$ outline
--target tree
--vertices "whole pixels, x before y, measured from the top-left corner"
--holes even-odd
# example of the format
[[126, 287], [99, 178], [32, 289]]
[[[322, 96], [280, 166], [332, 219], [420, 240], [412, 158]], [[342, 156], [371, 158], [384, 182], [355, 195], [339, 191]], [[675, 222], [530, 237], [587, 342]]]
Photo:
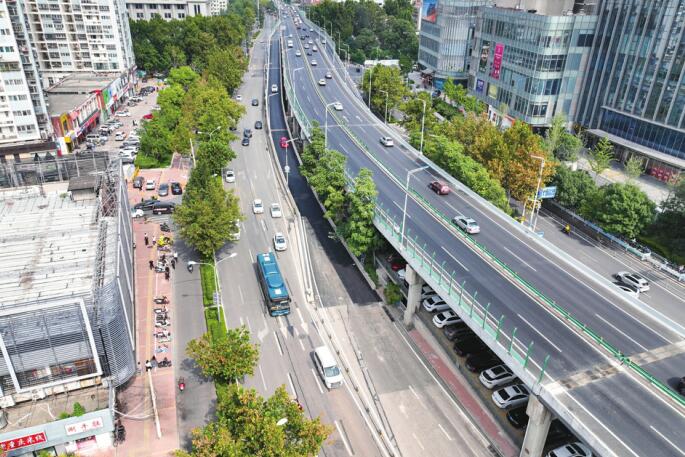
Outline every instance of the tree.
[[594, 172], [596, 176], [600, 175], [603, 171], [607, 169], [613, 159], [613, 146], [609, 140], [603, 136], [590, 152], [589, 159], [590, 168]]
[[362, 168], [354, 181], [353, 189], [347, 195], [349, 201], [348, 212], [344, 229], [345, 239], [350, 249], [354, 255], [359, 256], [369, 251], [376, 238], [376, 230], [373, 224], [376, 203], [377, 191], [373, 178], [372, 172], [366, 168]]
[[[161, 118], [158, 117], [144, 123], [144, 128], [141, 137], [140, 150], [139, 159], [149, 158], [153, 162], [152, 167], [163, 165], [164, 166], [169, 163], [172, 155], [172, 151], [170, 147], [170, 142], [171, 136], [169, 130], [165, 127]], [[136, 162], [139, 162], [137, 157]]]
[[174, 221], [180, 226], [180, 234], [188, 243], [205, 257], [209, 257], [228, 241], [234, 241], [237, 230], [236, 221], [241, 219], [237, 197], [231, 192], [224, 190], [220, 179], [209, 179], [206, 183], [206, 187], [186, 189], [182, 204], [176, 207], [174, 214]]
[[247, 68], [247, 62], [241, 49], [235, 45], [229, 48], [216, 48], [208, 54], [206, 72], [217, 79], [223, 86], [230, 95], [239, 87], [242, 82], [242, 77]]
[[645, 168], [644, 163], [644, 159], [640, 157], [634, 155], [625, 163], [625, 171], [628, 176], [629, 181], [633, 181], [639, 177], [643, 173]]
[[324, 134], [322, 130], [319, 126], [318, 122], [314, 121], [313, 124], [310, 141], [303, 149], [301, 157], [302, 161], [301, 172], [307, 179], [311, 176], [315, 169], [318, 161], [324, 150]]
[[592, 197], [585, 200], [581, 209], [581, 214], [588, 219], [593, 220], [608, 232], [620, 234], [630, 238], [635, 238], [653, 221], [655, 214], [655, 205], [646, 194], [633, 184], [613, 183], [599, 188]]
[[321, 199], [325, 201], [331, 193], [339, 192], [340, 193], [344, 192], [346, 183], [345, 172], [346, 157], [338, 151], [330, 150], [325, 150], [319, 158], [313, 173], [308, 178], [310, 184], [317, 193]]
[[685, 178], [680, 178], [679, 180], [671, 184], [672, 189], [668, 198], [661, 203], [661, 211], [658, 215], [655, 221], [647, 230], [650, 240], [656, 241], [649, 243], [651, 247], [659, 251], [659, 253], [680, 264], [685, 264], [685, 230], [682, 229], [685, 227]]
[[[420, 132], [422, 127], [422, 121], [424, 125], [424, 139], [429, 136], [437, 122], [432, 104], [431, 96], [426, 92], [421, 92], [412, 96], [403, 104], [401, 108], [405, 116], [402, 122], [402, 124], [407, 130], [420, 136]], [[424, 101], [425, 103], [425, 120], [424, 117]], [[414, 146], [419, 147], [418, 141]]]
[[269, 456], [306, 457], [318, 454], [323, 443], [333, 430], [331, 426], [323, 425], [320, 418], [308, 419], [297, 402], [290, 399], [284, 387], [279, 387], [270, 398], [264, 399], [253, 389], [247, 389], [237, 384], [231, 384], [227, 389], [226, 394], [219, 397], [217, 403], [217, 420], [202, 429], [195, 430], [191, 452], [177, 451], [177, 457], [238, 457]]
[[568, 209], [575, 211], [579, 210], [588, 198], [595, 195], [597, 187], [591, 176], [584, 170], [579, 170], [573, 171], [563, 165], [559, 165], [556, 172], [550, 184], [558, 187], [557, 188], [555, 199], [559, 204]]
[[221, 174], [221, 170], [232, 160], [237, 156], [227, 143], [214, 139], [213, 140], [201, 142], [196, 153], [196, 159], [204, 162], [209, 165], [209, 170], [214, 174]]
[[198, 81], [200, 77], [191, 67], [187, 66], [182, 66], [171, 70], [167, 78], [167, 84], [172, 85], [177, 84], [184, 88], [184, 90], [188, 90], [194, 83]]
[[258, 346], [251, 343], [249, 331], [244, 327], [228, 329], [226, 335], [220, 338], [213, 339], [210, 334], [206, 333], [202, 336], [189, 342], [186, 349], [187, 354], [194, 359], [205, 375], [224, 382], [232, 382], [245, 376], [254, 374], [254, 368], [259, 358], [259, 351]]
[[545, 145], [547, 152], [559, 160], [571, 162], [576, 161], [578, 152], [583, 148], [583, 142], [579, 137], [568, 132], [566, 128], [566, 117], [562, 114], [557, 114], [553, 119], [550, 127], [547, 131], [545, 138]]
[[373, 68], [365, 71], [362, 83], [362, 89], [364, 94], [368, 97], [369, 89], [369, 82], [371, 85], [371, 103], [372, 109], [382, 117], [384, 116], [387, 100], [387, 106], [388, 112], [399, 104], [402, 97], [406, 95], [406, 89], [401, 75], [399, 69], [382, 65], [378, 65]]

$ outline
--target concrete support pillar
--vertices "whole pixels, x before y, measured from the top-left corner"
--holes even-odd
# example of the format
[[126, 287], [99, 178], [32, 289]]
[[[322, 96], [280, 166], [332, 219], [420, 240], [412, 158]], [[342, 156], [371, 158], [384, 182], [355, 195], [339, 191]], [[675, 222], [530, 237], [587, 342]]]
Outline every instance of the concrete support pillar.
[[404, 315], [403, 323], [409, 329], [413, 327], [413, 317], [419, 305], [421, 290], [423, 283], [423, 279], [408, 265], [405, 267], [406, 271], [406, 280], [409, 285], [408, 289], [407, 304]]
[[536, 395], [531, 395], [529, 399], [526, 411], [529, 417], [529, 421], [527, 426], [523, 444], [521, 450], [520, 457], [540, 457], [542, 454], [552, 417], [550, 412], [538, 399]]

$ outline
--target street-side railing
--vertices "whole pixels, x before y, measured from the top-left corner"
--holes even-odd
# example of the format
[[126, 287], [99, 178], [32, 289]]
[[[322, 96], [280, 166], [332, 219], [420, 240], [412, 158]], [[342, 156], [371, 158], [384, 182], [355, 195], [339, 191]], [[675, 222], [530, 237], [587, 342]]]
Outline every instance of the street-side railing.
[[[685, 407], [685, 399], [679, 395], [664, 383], [635, 363], [627, 356], [608, 342], [588, 325], [546, 296], [526, 280], [522, 278], [504, 262], [499, 259], [483, 245], [475, 241], [472, 237], [464, 235], [463, 239], [490, 264], [498, 268], [512, 280], [554, 312], [567, 323], [607, 352], [623, 365], [631, 370], [665, 395]], [[385, 166], [380, 158], [353, 132], [349, 129], [345, 120], [332, 111], [331, 116], [336, 120], [337, 124], [356, 144], [385, 174], [394, 179], [400, 188], [405, 188], [404, 177], [399, 177]], [[425, 209], [449, 226], [451, 222], [450, 218], [432, 205], [415, 188], [411, 187], [405, 189], [417, 203], [421, 204]], [[524, 358], [520, 355], [511, 357], [517, 358], [527, 366], [531, 354], [527, 351]], [[400, 246], [400, 250], [409, 252], [407, 247], [411, 240], [409, 236], [405, 235], [404, 240], [405, 246]], [[307, 124], [309, 122], [301, 109], [298, 116], [298, 123], [301, 116]], [[375, 219], [376, 226], [387, 237], [387, 227], [384, 232]], [[549, 355], [546, 355], [541, 366], [546, 367]], [[315, 90], [323, 102], [324, 100], [319, 90], [315, 85]], [[545, 368], [541, 368], [538, 379], [542, 379]], [[449, 279], [451, 275], [445, 275], [443, 271], [441, 278]], [[503, 334], [500, 325], [497, 334]], [[377, 210], [383, 209], [377, 204]], [[395, 221], [393, 227], [398, 226]], [[532, 348], [532, 341], [528, 347]], [[310, 25], [319, 29], [316, 25]], [[511, 339], [515, 338], [515, 332]]]

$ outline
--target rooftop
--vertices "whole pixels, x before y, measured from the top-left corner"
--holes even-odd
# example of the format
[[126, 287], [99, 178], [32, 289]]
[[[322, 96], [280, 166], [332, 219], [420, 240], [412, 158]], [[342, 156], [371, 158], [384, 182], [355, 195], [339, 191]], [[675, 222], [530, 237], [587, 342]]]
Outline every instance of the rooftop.
[[48, 110], [52, 116], [61, 114], [69, 111], [79, 106], [88, 100], [93, 92], [106, 89], [120, 74], [115, 73], [109, 74], [76, 74], [66, 77], [47, 89], [46, 91], [49, 106]]
[[98, 199], [74, 201], [68, 195], [66, 182], [56, 190], [42, 195], [39, 187], [6, 190], [0, 191], [0, 285], [0, 307], [5, 308], [39, 300], [52, 299], [90, 294], [94, 287], [93, 280], [98, 247], [99, 227], [97, 218], [99, 205]]

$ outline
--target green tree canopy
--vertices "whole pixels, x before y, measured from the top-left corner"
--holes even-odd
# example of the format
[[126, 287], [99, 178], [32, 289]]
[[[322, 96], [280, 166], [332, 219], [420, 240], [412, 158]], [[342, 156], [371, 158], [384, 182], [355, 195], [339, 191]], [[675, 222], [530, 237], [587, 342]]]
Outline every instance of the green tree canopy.
[[230, 95], [240, 86], [244, 72], [247, 70], [247, 61], [241, 49], [237, 47], [232, 47], [228, 48], [216, 48], [207, 54], [207, 61], [206, 72], [218, 80]]
[[186, 189], [182, 204], [176, 207], [173, 220], [180, 226], [180, 235], [194, 248], [205, 257], [209, 257], [228, 241], [234, 241], [237, 231], [235, 222], [241, 219], [237, 197], [231, 192], [224, 190], [220, 178], [207, 180], [204, 188], [196, 188]]
[[229, 383], [248, 375], [253, 375], [255, 366], [259, 358], [259, 350], [257, 345], [251, 343], [249, 331], [244, 327], [227, 329], [227, 334], [221, 338], [212, 339], [210, 334], [206, 333], [202, 336], [189, 342], [186, 349], [187, 354], [194, 359], [205, 375], [224, 382]]
[[201, 161], [209, 166], [209, 169], [212, 174], [221, 174], [222, 169], [232, 160], [236, 157], [235, 152], [224, 142], [217, 139], [211, 139], [213, 140], [201, 142], [196, 154], [196, 159]]
[[369, 86], [369, 81], [371, 81], [371, 103], [372, 109], [382, 117], [385, 115], [386, 101], [388, 113], [394, 108], [398, 106], [401, 100], [407, 93], [402, 76], [397, 68], [390, 67], [379, 65], [365, 71], [362, 83], [363, 94], [368, 98]]
[[167, 80], [167, 84], [172, 85], [178, 85], [184, 89], [184, 90], [188, 90], [194, 83], [198, 81], [200, 77], [191, 67], [187, 66], [181, 66], [183, 67], [174, 68], [170, 71]]
[[373, 178], [372, 172], [366, 168], [362, 168], [355, 179], [352, 191], [348, 193], [348, 197], [349, 203], [345, 225], [343, 229], [346, 241], [350, 249], [354, 255], [359, 256], [367, 252], [374, 245], [376, 237], [376, 230], [373, 224], [376, 203], [377, 191]]
[[559, 160], [572, 162], [576, 160], [578, 153], [583, 148], [583, 142], [579, 137], [568, 132], [566, 128], [566, 117], [562, 114], [557, 114], [552, 120], [551, 125], [546, 134], [545, 139], [545, 147], [547, 151]]
[[559, 165], [555, 174], [551, 181], [551, 185], [557, 186], [557, 191], [555, 199], [558, 203], [566, 208], [574, 211], [578, 211], [587, 199], [595, 195], [597, 188], [593, 179], [585, 170], [581, 170], [573, 171], [564, 165]]
[[633, 184], [613, 183], [599, 188], [592, 197], [585, 200], [581, 209], [581, 215], [599, 224], [604, 230], [631, 238], [637, 237], [643, 230], [648, 225], [654, 220], [655, 212], [655, 205], [646, 194]]
[[603, 136], [591, 151], [588, 158], [591, 170], [597, 175], [599, 175], [610, 166], [610, 164], [613, 159], [613, 146], [609, 140]]

